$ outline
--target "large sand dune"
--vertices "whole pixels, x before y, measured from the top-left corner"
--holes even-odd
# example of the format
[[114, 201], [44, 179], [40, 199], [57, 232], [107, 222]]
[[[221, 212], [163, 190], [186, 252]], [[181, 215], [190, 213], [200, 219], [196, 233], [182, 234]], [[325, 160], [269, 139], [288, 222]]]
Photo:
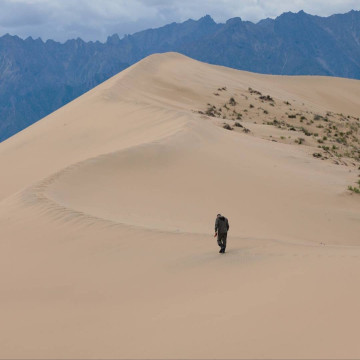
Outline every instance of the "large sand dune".
[[[218, 121], [199, 115], [196, 111], [211, 101], [212, 92], [225, 85], [229, 94], [241, 93], [250, 87], [272, 94], [279, 101], [292, 100], [314, 110], [360, 115], [360, 81], [321, 77], [283, 77], [260, 75], [204, 64], [174, 53], [148, 57], [36, 124], [0, 144], [0, 229], [1, 297], [0, 358], [360, 358], [359, 326], [360, 320], [360, 293], [358, 285], [360, 266], [360, 195], [347, 192], [347, 186], [357, 180], [357, 167], [341, 166], [313, 158], [308, 148], [268, 141], [256, 136], [222, 129]], [[214, 219], [219, 211], [230, 220], [228, 253], [220, 256], [213, 234]]]

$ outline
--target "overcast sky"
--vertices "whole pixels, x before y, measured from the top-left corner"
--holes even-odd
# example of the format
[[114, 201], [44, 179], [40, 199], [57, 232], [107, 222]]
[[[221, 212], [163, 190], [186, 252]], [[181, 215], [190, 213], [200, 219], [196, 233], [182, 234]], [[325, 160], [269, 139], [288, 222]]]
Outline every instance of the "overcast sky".
[[44, 40], [51, 38], [62, 42], [68, 39], [80, 37], [85, 40], [106, 40], [107, 36], [118, 32], [121, 38], [124, 34], [130, 34], [144, 29], [158, 27], [175, 21], [180, 22], [190, 18], [197, 19], [207, 14], [211, 15], [216, 22], [224, 22], [228, 19], [237, 16], [245, 20], [255, 22], [268, 17], [273, 18], [287, 11], [297, 12], [303, 10], [308, 13], [323, 16], [327, 16], [337, 13], [345, 13], [352, 9], [360, 11], [360, 0], [0, 0], [0, 35], [7, 33], [25, 38], [29, 36], [40, 37]]

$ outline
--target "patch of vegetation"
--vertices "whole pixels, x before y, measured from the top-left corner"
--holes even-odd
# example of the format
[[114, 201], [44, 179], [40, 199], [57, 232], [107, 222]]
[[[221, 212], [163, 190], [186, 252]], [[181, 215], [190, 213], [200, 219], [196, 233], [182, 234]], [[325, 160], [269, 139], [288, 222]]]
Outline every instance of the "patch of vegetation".
[[205, 112], [206, 115], [212, 117], [216, 117], [217, 115], [220, 116], [220, 114], [217, 110], [215, 106], [208, 104], [208, 107], [206, 111]]
[[360, 188], [353, 186], [355, 187], [351, 186], [348, 186], [348, 190], [355, 193], [360, 194]]
[[306, 129], [307, 128], [302, 127], [301, 130], [306, 136], [310, 136], [313, 134], [311, 132]]
[[263, 101], [274, 102], [274, 99], [269, 95], [263, 95], [258, 98]]
[[229, 130], [233, 130], [233, 129], [229, 124], [225, 123], [223, 126], [224, 129]]
[[231, 97], [229, 101], [229, 104], [232, 106], [236, 106], [237, 103], [235, 99], [233, 98], [235, 97]]
[[[319, 150], [315, 150], [313, 156], [322, 160], [331, 159], [333, 163], [352, 167], [360, 165], [360, 119], [346, 114], [338, 114], [330, 112], [318, 113], [314, 112], [309, 109], [299, 108], [288, 101], [284, 101], [285, 107], [280, 106], [281, 113], [277, 118], [271, 114], [271, 109], [264, 109], [259, 102], [267, 102], [269, 105], [274, 106], [274, 99], [269, 95], [264, 95], [259, 91], [249, 88], [248, 89], [251, 95], [257, 95], [252, 100], [248, 93], [238, 94], [247, 101], [241, 109], [235, 95], [230, 97], [230, 92], [227, 103], [218, 101], [215, 106], [211, 104], [207, 104], [206, 110], [196, 111], [200, 114], [221, 119], [229, 124], [223, 126], [230, 131], [239, 128], [246, 133], [251, 131], [245, 128], [246, 122], [255, 123], [259, 118], [259, 122], [266, 125], [271, 125], [278, 129], [294, 131], [296, 136], [291, 137], [296, 143], [316, 147], [315, 141]], [[211, 95], [220, 96], [222, 91], [227, 91], [226, 87], [221, 87]], [[305, 142], [303, 135], [311, 137], [310, 142]], [[287, 136], [280, 136], [280, 134], [276, 137], [280, 140], [286, 140]], [[252, 113], [252, 109], [258, 109]]]
[[253, 89], [250, 87], [249, 86], [248, 91], [252, 94], [260, 95], [261, 97], [262, 93], [258, 91]]
[[[336, 139], [337, 142], [344, 145], [347, 145], [347, 141], [344, 137], [340, 137]], [[336, 137], [336, 134], [335, 135]]]

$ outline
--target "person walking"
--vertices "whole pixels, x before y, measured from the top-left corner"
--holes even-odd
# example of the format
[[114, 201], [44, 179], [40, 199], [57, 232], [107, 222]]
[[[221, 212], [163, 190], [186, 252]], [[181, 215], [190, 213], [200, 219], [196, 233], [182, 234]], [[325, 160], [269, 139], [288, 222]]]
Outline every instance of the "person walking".
[[217, 241], [220, 248], [219, 254], [220, 253], [225, 253], [225, 251], [227, 243], [227, 233], [229, 229], [229, 224], [228, 219], [220, 214], [218, 214], [216, 218], [215, 225], [215, 238], [217, 235]]

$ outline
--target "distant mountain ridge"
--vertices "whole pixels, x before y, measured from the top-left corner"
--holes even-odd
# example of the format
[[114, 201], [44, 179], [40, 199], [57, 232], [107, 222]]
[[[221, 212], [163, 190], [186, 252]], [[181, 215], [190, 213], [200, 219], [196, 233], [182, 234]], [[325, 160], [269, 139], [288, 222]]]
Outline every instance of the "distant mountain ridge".
[[62, 44], [51, 40], [44, 42], [40, 39], [35, 40], [30, 38], [23, 40], [16, 36], [4, 35], [0, 39], [0, 142], [47, 115], [104, 81], [150, 54], [162, 52], [175, 51], [201, 61], [259, 73], [293, 75], [324, 75], [360, 79], [360, 10], [326, 17], [313, 16], [301, 11], [297, 13], [285, 13], [275, 19], [265, 19], [256, 24], [236, 18], [230, 19], [224, 24], [217, 24], [209, 15], [197, 20], [189, 20], [182, 23], [173, 23], [160, 28], [145, 30], [121, 39], [116, 34], [108, 38], [106, 43], [94, 42], [85, 42], [80, 39], [68, 41]]

